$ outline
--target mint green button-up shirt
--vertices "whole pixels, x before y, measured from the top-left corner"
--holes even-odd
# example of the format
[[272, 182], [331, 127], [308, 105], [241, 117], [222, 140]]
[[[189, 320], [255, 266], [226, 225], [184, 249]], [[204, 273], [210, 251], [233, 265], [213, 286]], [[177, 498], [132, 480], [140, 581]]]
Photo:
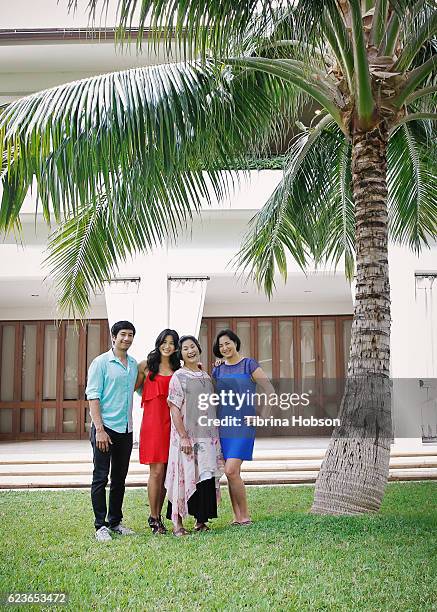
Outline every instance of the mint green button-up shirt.
[[86, 394], [88, 400], [98, 399], [100, 403], [100, 411], [104, 426], [121, 433], [128, 431], [129, 433], [133, 431], [132, 418], [133, 396], [138, 369], [137, 361], [127, 354], [127, 367], [123, 364], [119, 358], [115, 356], [112, 349], [100, 355], [93, 360], [89, 367]]

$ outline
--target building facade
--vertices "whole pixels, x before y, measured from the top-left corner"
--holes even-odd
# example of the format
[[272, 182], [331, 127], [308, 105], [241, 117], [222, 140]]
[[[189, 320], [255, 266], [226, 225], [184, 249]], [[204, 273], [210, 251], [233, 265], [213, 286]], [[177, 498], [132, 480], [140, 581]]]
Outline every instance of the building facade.
[[[323, 389], [324, 381], [344, 378], [347, 360], [353, 307], [353, 293], [342, 268], [310, 269], [305, 276], [290, 259], [287, 283], [278, 278], [277, 289], [271, 301], [251, 283], [238, 277], [232, 263], [251, 218], [264, 203], [280, 179], [280, 171], [256, 171], [238, 177], [237, 186], [226, 201], [204, 206], [201, 217], [196, 217], [190, 227], [182, 229], [176, 245], [169, 242], [149, 255], [140, 254], [121, 266], [116, 277], [106, 284], [104, 291], [93, 298], [88, 320], [79, 325], [59, 319], [54, 292], [43, 264], [49, 229], [35, 209], [35, 201], [30, 193], [23, 208], [21, 243], [13, 236], [2, 237], [0, 248], [0, 439], [86, 438], [89, 430], [89, 414], [84, 394], [87, 369], [93, 358], [110, 347], [109, 324], [121, 318], [133, 320], [138, 330], [131, 353], [138, 359], [145, 358], [159, 332], [170, 325], [180, 333], [195, 333], [201, 341], [204, 366], [210, 371], [213, 361], [211, 345], [218, 330], [229, 327], [241, 337], [243, 354], [256, 357], [270, 377], [291, 379], [298, 389], [309, 383]], [[83, 29], [88, 24], [79, 9], [75, 16], [49, 0], [38, 3], [38, 11], [21, 0], [6, 8], [0, 39], [0, 103], [4, 103], [37, 90], [94, 74], [163, 61], [161, 56], [146, 51], [138, 57], [132, 44], [123, 53], [115, 48], [110, 23], [106, 22], [105, 36], [86, 37]], [[390, 274], [392, 305], [392, 377], [437, 379], [437, 247], [436, 243], [418, 257], [403, 247], [390, 245]], [[412, 433], [416, 437], [437, 435], [437, 417], [432, 392], [423, 419], [413, 419]], [[325, 402], [339, 402], [337, 391], [322, 393]], [[136, 406], [136, 432], [141, 415]], [[394, 402], [402, 403], [402, 398], [394, 392]]]

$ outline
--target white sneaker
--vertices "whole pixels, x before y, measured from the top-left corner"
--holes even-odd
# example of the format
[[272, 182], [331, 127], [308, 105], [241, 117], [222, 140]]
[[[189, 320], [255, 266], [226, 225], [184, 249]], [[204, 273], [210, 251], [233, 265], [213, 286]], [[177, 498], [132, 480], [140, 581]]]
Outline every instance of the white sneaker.
[[131, 529], [125, 526], [121, 523], [120, 524], [114, 527], [110, 528], [110, 530], [117, 534], [122, 536], [135, 535], [135, 532]]
[[97, 531], [96, 529], [95, 536], [96, 540], [100, 542], [104, 542], [111, 541], [112, 539], [108, 527], [104, 526], [100, 527]]

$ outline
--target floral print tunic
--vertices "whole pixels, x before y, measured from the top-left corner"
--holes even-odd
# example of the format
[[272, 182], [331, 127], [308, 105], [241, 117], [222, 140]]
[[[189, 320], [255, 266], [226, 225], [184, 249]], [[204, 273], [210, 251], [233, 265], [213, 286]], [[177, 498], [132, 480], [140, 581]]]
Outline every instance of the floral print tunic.
[[180, 450], [180, 438], [172, 419], [170, 438], [170, 449], [165, 484], [168, 499], [172, 504], [172, 520], [176, 522], [178, 513], [182, 518], [188, 515], [188, 501], [195, 491], [198, 483], [210, 478], [215, 477], [217, 501], [220, 501], [220, 491], [219, 480], [224, 471], [224, 463], [219, 438], [218, 428], [214, 425], [198, 425], [198, 417], [216, 418], [216, 409], [207, 402], [207, 408], [199, 409], [199, 395], [214, 393], [212, 381], [206, 372], [200, 370], [195, 372], [186, 368], [182, 368], [173, 374], [169, 387], [168, 402], [179, 408], [185, 428], [193, 446], [193, 452], [189, 455]]

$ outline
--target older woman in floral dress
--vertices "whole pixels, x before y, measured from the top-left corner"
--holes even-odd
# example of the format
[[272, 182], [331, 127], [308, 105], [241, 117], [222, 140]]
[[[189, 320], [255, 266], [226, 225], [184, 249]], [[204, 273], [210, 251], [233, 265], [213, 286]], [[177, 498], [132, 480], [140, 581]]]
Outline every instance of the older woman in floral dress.
[[[217, 517], [217, 504], [220, 499], [219, 479], [225, 469], [220, 445], [218, 429], [212, 422], [216, 416], [215, 410], [206, 399], [214, 390], [211, 379], [205, 371], [199, 369], [198, 365], [201, 349], [197, 339], [192, 336], [183, 336], [179, 343], [180, 354], [185, 366], [173, 374], [169, 387], [168, 403], [170, 408], [172, 422], [171, 427], [169, 457], [165, 484], [168, 499], [167, 518], [172, 520], [174, 526], [173, 535], [183, 536], [189, 533], [184, 527], [182, 521], [189, 513], [196, 518], [195, 531], [208, 531], [207, 523], [209, 519]], [[203, 399], [203, 405], [200, 409], [199, 399]]]

